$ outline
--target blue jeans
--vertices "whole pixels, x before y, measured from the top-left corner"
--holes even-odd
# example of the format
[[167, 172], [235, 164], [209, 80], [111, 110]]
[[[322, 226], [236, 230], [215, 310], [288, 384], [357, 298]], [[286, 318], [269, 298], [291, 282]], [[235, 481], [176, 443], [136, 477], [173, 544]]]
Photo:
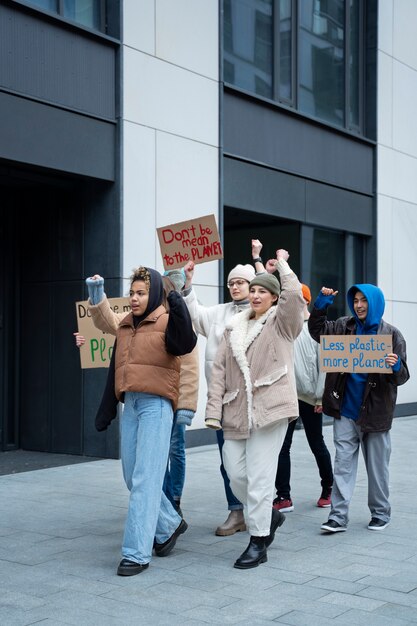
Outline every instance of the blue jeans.
[[170, 444], [168, 465], [166, 470], [163, 488], [165, 494], [173, 504], [179, 503], [182, 495], [185, 479], [186, 462], [185, 443], [185, 435], [186, 425], [177, 423], [176, 415], [174, 415]]
[[173, 414], [171, 402], [161, 396], [143, 393], [129, 392], [125, 394], [125, 403], [121, 423], [121, 456], [124, 479], [130, 492], [129, 504], [122, 549], [122, 556], [132, 561], [143, 564], [150, 563], [154, 539], [159, 543], [167, 541], [180, 524], [181, 519], [163, 492], [162, 487], [167, 464], [172, 425]]
[[223, 464], [223, 449], [224, 441], [223, 430], [216, 430], [217, 438], [221, 461], [220, 470], [223, 478], [225, 491], [228, 504], [228, 510], [243, 510], [243, 504], [236, 498], [231, 489], [230, 485], [230, 481], [226, 471]]

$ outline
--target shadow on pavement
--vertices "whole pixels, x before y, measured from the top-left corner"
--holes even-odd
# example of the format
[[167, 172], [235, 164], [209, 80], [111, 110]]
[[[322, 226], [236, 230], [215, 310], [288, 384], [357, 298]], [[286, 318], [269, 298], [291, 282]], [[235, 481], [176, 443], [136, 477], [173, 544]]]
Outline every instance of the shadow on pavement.
[[0, 475], [6, 475], [36, 470], [62, 466], [94, 461], [101, 459], [98, 457], [82, 456], [78, 455], [60, 454], [20, 450], [0, 452]]

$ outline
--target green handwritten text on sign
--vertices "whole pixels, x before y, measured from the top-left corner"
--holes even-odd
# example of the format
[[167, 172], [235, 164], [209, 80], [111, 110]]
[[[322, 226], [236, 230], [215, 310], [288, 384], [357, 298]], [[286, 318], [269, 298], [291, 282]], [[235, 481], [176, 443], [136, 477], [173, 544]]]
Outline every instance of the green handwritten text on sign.
[[[76, 302], [76, 308], [78, 331], [85, 339], [85, 344], [79, 348], [82, 369], [98, 368], [109, 367], [115, 336], [101, 331], [94, 326], [88, 306], [88, 301]], [[130, 312], [130, 306], [128, 298], [109, 298], [108, 300], [112, 310], [122, 319]]]

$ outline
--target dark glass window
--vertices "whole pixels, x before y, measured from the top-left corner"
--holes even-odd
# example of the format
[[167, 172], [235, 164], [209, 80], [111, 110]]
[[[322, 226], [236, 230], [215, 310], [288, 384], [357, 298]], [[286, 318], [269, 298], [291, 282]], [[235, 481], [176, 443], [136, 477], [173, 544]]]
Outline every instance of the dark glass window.
[[58, 0], [28, 0], [29, 3], [37, 6], [40, 8], [51, 11], [52, 12], [58, 12]]
[[299, 39], [299, 55], [298, 62], [299, 82], [298, 105], [299, 110], [314, 117], [340, 126], [344, 124], [345, 95], [344, 82], [344, 66], [345, 62], [344, 47], [345, 40], [344, 15], [344, 0], [316, 0], [311, 3], [301, 3], [303, 7], [300, 16]]
[[101, 0], [64, 0], [63, 15], [87, 27], [100, 30], [101, 14]]
[[359, 0], [224, 0], [224, 81], [247, 91], [290, 106], [309, 116], [327, 123], [363, 133], [363, 105], [365, 44], [364, 19], [365, 4]]
[[104, 22], [105, 0], [27, 0], [28, 4], [31, 4], [45, 10], [56, 13], [88, 28], [104, 31], [105, 29]]
[[292, 47], [293, 43], [292, 30], [292, 0], [281, 0], [279, 6], [279, 68], [279, 97], [284, 100], [291, 101], [293, 97], [292, 90]]
[[268, 98], [272, 98], [272, 43], [273, 39], [272, 8], [273, 0], [225, 0], [224, 5], [224, 76], [226, 83], [231, 77], [235, 86]]
[[331, 320], [346, 314], [350, 314], [346, 302], [346, 292], [352, 284], [363, 282], [363, 238], [355, 235], [306, 226], [302, 227], [302, 280], [310, 286], [313, 302], [323, 286], [330, 287], [339, 291], [332, 306], [328, 309], [328, 315]]
[[361, 56], [360, 37], [361, 25], [360, 4], [359, 0], [349, 0], [349, 64], [348, 68], [349, 76], [349, 117], [348, 122], [350, 128], [355, 128], [359, 129], [360, 125], [360, 91], [359, 87], [361, 79]]

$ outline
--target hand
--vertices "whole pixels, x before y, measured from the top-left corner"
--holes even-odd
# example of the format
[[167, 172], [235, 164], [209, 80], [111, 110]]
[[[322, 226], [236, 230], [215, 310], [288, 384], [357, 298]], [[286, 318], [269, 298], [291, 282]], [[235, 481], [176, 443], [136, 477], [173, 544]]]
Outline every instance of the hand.
[[321, 414], [323, 411], [323, 407], [320, 405], [316, 405], [314, 408], [314, 413]]
[[195, 263], [192, 261], [190, 261], [183, 267], [186, 278], [185, 284], [184, 285], [184, 289], [186, 289], [190, 287], [192, 283], [194, 272], [195, 267]]
[[93, 280], [95, 280], [93, 281], [99, 280], [103, 279], [102, 278], [99, 274], [96, 274], [88, 279]]
[[271, 259], [267, 261], [265, 267], [266, 271], [270, 274], [273, 274], [276, 270], [277, 269], [276, 266], [277, 260], [275, 259]]
[[221, 430], [221, 421], [215, 418], [206, 418], [205, 421], [205, 426], [212, 429], [217, 430]]
[[278, 249], [276, 252], [277, 259], [278, 261], [282, 259], [283, 259], [286, 261], [288, 261], [289, 255], [288, 251], [287, 251], [283, 249]]
[[85, 344], [85, 337], [78, 332], [74, 332], [73, 334], [75, 337], [76, 346], [79, 347], [80, 347]]
[[263, 246], [259, 239], [252, 239], [251, 243], [252, 249], [252, 258], [255, 258], [260, 257], [260, 254]]
[[385, 358], [386, 364], [390, 366], [391, 367], [395, 366], [399, 358], [397, 354], [393, 353], [390, 353], [385, 356]]
[[338, 294], [338, 291], [333, 290], [332, 288], [322, 287], [321, 292], [323, 295], [328, 296], [332, 295], [335, 296]]

